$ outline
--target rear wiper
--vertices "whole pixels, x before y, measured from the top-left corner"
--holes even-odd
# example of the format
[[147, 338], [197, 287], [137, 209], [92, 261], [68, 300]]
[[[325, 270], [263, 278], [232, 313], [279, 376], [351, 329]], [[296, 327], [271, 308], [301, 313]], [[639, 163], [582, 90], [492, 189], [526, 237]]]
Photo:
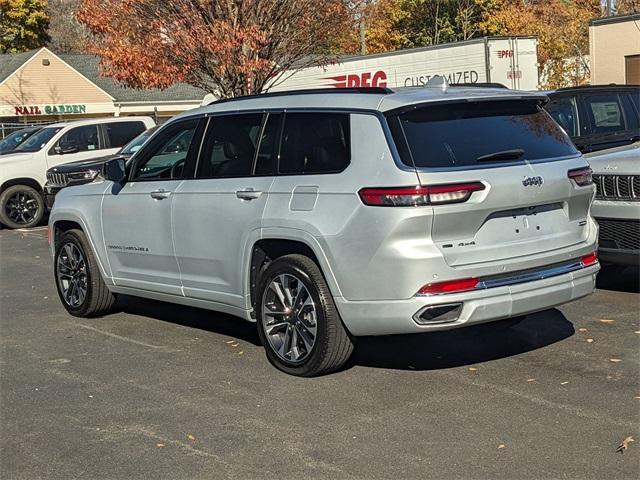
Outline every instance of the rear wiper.
[[481, 162], [485, 161], [502, 160], [516, 160], [521, 158], [525, 153], [523, 149], [512, 149], [508, 150], [500, 151], [477, 157], [475, 161]]

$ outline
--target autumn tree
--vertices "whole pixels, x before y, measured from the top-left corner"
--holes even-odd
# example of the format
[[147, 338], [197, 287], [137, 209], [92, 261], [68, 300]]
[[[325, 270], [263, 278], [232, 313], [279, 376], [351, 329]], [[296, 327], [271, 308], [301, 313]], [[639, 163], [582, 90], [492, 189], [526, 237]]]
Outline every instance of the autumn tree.
[[616, 15], [623, 15], [627, 14], [640, 13], [640, 0], [616, 0], [614, 7]]
[[50, 20], [49, 31], [48, 31], [50, 39], [48, 46], [57, 53], [84, 53], [90, 41], [90, 35], [87, 28], [75, 18], [75, 12], [78, 10], [81, 0], [48, 0], [47, 10]]
[[328, 64], [334, 59], [327, 51], [330, 34], [343, 25], [348, 14], [344, 0], [325, 0], [320, 9], [316, 0], [150, 0], [83, 0], [76, 17], [96, 36], [90, 50], [101, 57], [103, 72], [125, 85], [136, 88], [165, 88], [176, 82], [185, 82], [224, 97], [260, 92], [282, 81], [293, 71], [307, 67]]
[[15, 53], [25, 51], [43, 46], [48, 41], [47, 29], [49, 21], [46, 11], [47, 0], [0, 0], [0, 53]]
[[484, 16], [480, 28], [489, 34], [500, 35], [536, 35], [539, 41], [538, 55], [544, 86], [550, 88], [581, 84], [587, 82], [589, 77], [589, 68], [587, 57], [589, 52], [588, 33], [589, 20], [600, 16], [601, 10], [600, 0], [498, 0]]

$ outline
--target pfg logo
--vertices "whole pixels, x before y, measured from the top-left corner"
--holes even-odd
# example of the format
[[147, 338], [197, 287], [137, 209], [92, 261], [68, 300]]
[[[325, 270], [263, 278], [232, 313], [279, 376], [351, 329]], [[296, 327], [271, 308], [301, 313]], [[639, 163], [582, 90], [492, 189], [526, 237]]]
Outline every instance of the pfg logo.
[[536, 177], [525, 177], [522, 181], [523, 186], [527, 187], [530, 186], [537, 186], [541, 187], [543, 185], [544, 181], [543, 177], [539, 176], [534, 176]]

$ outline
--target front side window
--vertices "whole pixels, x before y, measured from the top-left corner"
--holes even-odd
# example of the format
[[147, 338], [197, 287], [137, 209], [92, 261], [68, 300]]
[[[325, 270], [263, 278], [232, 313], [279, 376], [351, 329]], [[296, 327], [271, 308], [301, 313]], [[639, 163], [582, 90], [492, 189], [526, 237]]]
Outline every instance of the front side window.
[[85, 125], [87, 126], [76, 127], [71, 129], [62, 136], [57, 143], [54, 149], [54, 153], [71, 153], [97, 150], [99, 149], [98, 130], [96, 125]]
[[548, 159], [578, 154], [569, 137], [535, 101], [505, 100], [489, 102], [471, 102], [422, 106], [408, 112], [390, 116], [389, 123], [396, 144], [400, 152], [403, 163], [420, 168], [432, 168], [478, 166], [503, 161]]
[[262, 126], [263, 114], [241, 114], [239, 115], [223, 115], [212, 118], [208, 127], [202, 152], [200, 156], [196, 178], [227, 178], [251, 176], [256, 149]]
[[336, 173], [345, 169], [350, 162], [349, 115], [341, 113], [330, 113], [319, 112], [315, 113], [286, 113], [280, 152], [279, 172], [283, 174], [305, 174]]
[[16, 147], [14, 151], [19, 152], [37, 152], [46, 146], [49, 142], [63, 127], [52, 127], [48, 128], [44, 128], [33, 135]]
[[132, 121], [128, 122], [113, 122], [104, 124], [109, 144], [111, 148], [119, 148], [125, 145], [146, 130], [145, 124], [143, 122]]
[[574, 137], [579, 135], [579, 130], [578, 115], [575, 97], [568, 97], [553, 98], [545, 107], [545, 108], [553, 118], [565, 131], [570, 136]]
[[131, 179], [135, 181], [161, 179], [174, 179], [181, 178], [187, 158], [192, 145], [192, 141], [199, 123], [199, 118], [183, 121], [167, 127], [164, 131], [159, 134], [148, 148], [148, 152], [142, 150], [140, 160], [135, 164]]

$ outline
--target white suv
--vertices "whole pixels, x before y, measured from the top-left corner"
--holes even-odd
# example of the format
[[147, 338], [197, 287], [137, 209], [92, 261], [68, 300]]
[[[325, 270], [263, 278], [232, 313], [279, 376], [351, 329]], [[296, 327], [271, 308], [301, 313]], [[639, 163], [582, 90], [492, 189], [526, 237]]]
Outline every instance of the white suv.
[[43, 195], [47, 169], [60, 164], [90, 159], [112, 154], [139, 134], [155, 124], [151, 117], [131, 117], [129, 118], [115, 118], [93, 119], [47, 125], [30, 137], [9, 154], [0, 157], [0, 223], [9, 228], [24, 228], [37, 225], [41, 220], [45, 210]]
[[306, 376], [337, 370], [348, 359], [356, 336], [428, 332], [499, 320], [512, 323], [532, 312], [547, 309], [592, 294], [599, 265], [596, 256], [597, 226], [588, 211], [595, 191], [588, 165], [559, 126], [541, 107], [547, 96], [500, 89], [436, 87], [396, 90], [377, 89], [271, 94], [219, 102], [172, 119], [150, 138], [126, 169], [122, 158], [106, 162], [102, 176], [92, 183], [60, 191], [49, 220], [58, 294], [65, 308], [75, 316], [101, 316], [110, 310], [118, 293], [218, 310], [255, 322], [269, 360], [284, 372]]

